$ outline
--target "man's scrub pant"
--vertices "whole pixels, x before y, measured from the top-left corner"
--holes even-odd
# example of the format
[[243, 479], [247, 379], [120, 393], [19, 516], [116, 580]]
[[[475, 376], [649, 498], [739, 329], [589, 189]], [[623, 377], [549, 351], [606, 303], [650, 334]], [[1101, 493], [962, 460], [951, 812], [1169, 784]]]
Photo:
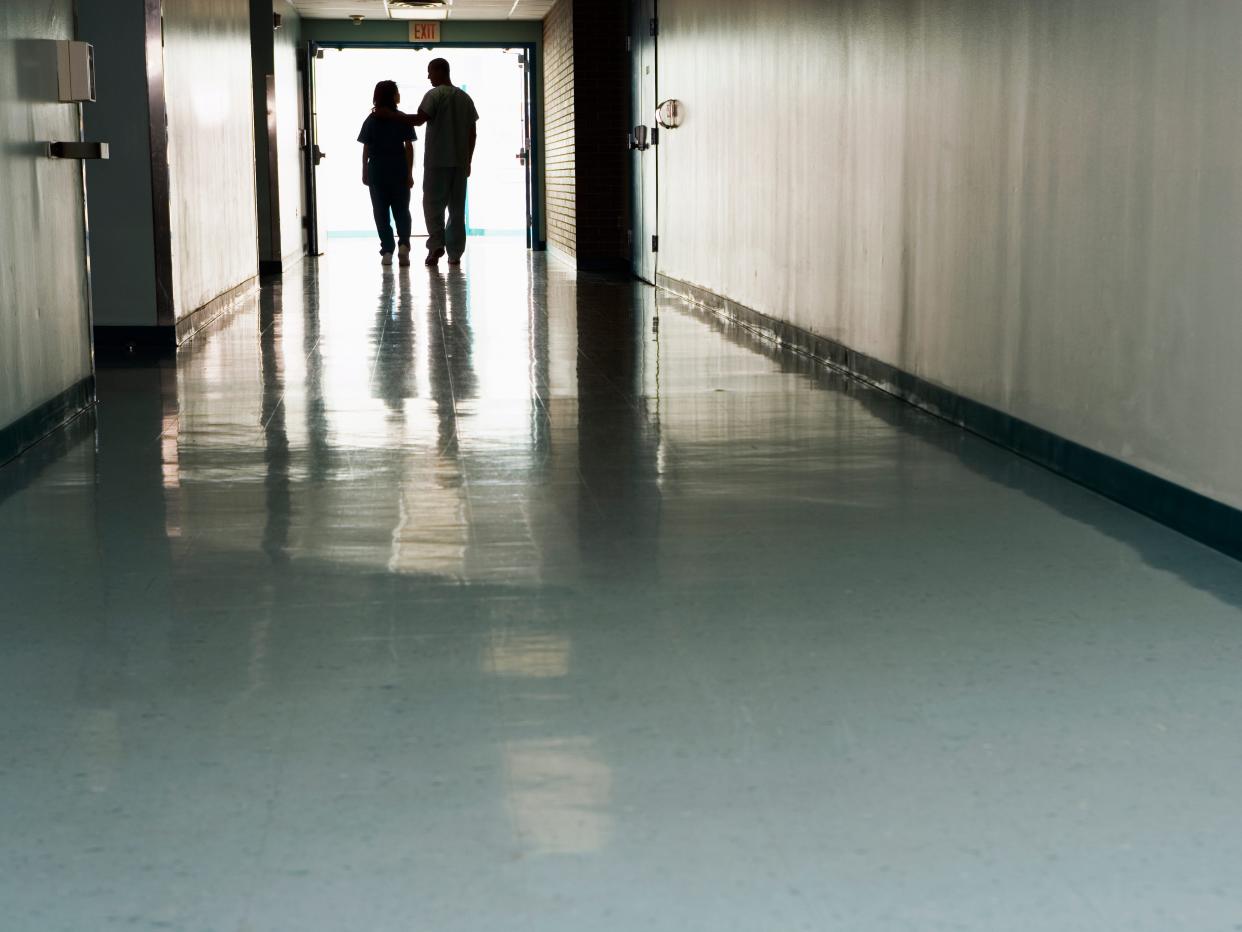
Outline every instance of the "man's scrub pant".
[[443, 249], [451, 260], [459, 260], [466, 248], [466, 230], [465, 209], [467, 190], [467, 172], [466, 168], [446, 167], [424, 167], [423, 204], [428, 237], [427, 248], [432, 255]]

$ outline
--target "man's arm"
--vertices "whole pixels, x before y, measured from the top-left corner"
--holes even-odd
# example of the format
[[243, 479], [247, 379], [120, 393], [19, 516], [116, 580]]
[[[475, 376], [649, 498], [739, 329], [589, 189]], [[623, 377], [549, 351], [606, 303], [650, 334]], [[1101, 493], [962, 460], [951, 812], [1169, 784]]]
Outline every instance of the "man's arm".
[[475, 124], [471, 123], [469, 131], [467, 161], [467, 177], [470, 177], [473, 156], [475, 151], [477, 140], [477, 128]]
[[373, 114], [380, 119], [394, 121], [413, 127], [421, 126], [429, 121], [428, 115], [421, 109], [413, 114], [408, 114], [398, 110], [377, 107], [373, 110]]
[[413, 189], [414, 183], [413, 173], [414, 157], [414, 149], [412, 141], [407, 141], [404, 146], [408, 177], [407, 178], [408, 186]]
[[369, 159], [369, 146], [364, 143], [362, 154], [362, 183], [365, 185], [369, 185], [369, 171], [368, 167]]

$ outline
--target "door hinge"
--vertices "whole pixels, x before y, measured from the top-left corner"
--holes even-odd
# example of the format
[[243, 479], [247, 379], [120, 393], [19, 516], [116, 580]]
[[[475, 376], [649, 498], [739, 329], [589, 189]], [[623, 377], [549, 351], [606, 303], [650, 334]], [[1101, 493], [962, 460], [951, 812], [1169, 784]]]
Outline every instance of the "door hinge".
[[628, 52], [632, 52], [632, 40], [631, 36], [627, 35], [625, 42], [625, 50]]
[[651, 239], [651, 249], [653, 253], [658, 252], [658, 248], [659, 242], [658, 235], [653, 235]]
[[650, 146], [659, 146], [659, 131], [658, 127], [652, 127], [650, 131]]
[[517, 60], [518, 64], [523, 67], [527, 64], [525, 53], [520, 53]]
[[659, 33], [659, 19], [654, 17], [650, 19], [649, 25], [650, 37], [658, 37]]

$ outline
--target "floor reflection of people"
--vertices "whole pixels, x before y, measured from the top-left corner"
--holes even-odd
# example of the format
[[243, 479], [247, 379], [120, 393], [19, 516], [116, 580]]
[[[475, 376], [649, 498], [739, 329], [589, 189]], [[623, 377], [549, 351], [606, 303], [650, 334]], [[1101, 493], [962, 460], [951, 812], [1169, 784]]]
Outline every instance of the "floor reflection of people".
[[578, 464], [585, 493], [579, 497], [579, 543], [585, 566], [609, 574], [643, 575], [654, 571], [661, 498], [656, 479], [657, 438], [649, 422], [641, 378], [642, 312], [631, 290], [579, 282], [577, 321], [578, 343]]
[[408, 271], [402, 270], [398, 276], [385, 274], [378, 301], [375, 321], [372, 331], [372, 341], [376, 351], [374, 391], [395, 415], [403, 412], [406, 399], [417, 397], [417, 387], [413, 367], [416, 343], [413, 325], [412, 298]]
[[473, 365], [473, 335], [470, 323], [467, 284], [463, 274], [451, 272], [445, 276], [430, 274], [429, 332], [441, 336], [437, 346], [433, 343], [428, 362], [431, 389], [437, 415], [439, 447], [442, 452], [455, 457], [458, 453], [458, 402], [475, 397], [478, 385]]

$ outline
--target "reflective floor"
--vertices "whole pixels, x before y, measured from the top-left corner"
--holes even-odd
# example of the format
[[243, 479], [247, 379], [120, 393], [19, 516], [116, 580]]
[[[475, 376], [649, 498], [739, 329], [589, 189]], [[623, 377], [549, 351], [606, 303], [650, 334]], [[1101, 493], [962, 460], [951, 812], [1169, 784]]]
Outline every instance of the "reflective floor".
[[381, 270], [368, 247], [293, 268], [257, 305], [211, 327], [166, 364], [101, 369], [99, 411], [0, 471], [0, 927], [24, 930], [670, 930], [1231, 930], [1242, 925], [1242, 567], [970, 436], [639, 286], [579, 277], [511, 246], [479, 242], [462, 271]]

